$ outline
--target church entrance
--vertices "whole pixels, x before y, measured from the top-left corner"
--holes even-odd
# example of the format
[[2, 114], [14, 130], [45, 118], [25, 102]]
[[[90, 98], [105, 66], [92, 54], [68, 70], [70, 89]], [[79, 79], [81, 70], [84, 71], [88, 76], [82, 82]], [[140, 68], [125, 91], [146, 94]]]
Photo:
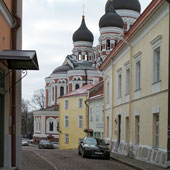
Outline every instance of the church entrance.
[[4, 161], [4, 96], [0, 94], [0, 168], [3, 167]]

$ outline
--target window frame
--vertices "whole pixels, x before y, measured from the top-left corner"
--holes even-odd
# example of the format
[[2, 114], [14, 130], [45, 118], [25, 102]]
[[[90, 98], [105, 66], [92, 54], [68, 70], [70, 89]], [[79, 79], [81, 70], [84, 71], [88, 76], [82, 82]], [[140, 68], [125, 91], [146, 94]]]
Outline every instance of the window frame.
[[79, 98], [78, 101], [78, 108], [83, 108], [83, 98]]
[[[83, 115], [78, 115], [78, 128], [82, 129], [83, 127]], [[81, 117], [81, 118], [80, 119], [80, 117]]]
[[64, 128], [69, 128], [69, 117], [70, 116], [66, 115], [64, 117]]
[[69, 144], [69, 134], [65, 134], [65, 136], [64, 137], [66, 138], [64, 138], [65, 144]]
[[69, 107], [69, 100], [67, 99], [65, 100], [64, 101], [64, 108], [66, 111]]

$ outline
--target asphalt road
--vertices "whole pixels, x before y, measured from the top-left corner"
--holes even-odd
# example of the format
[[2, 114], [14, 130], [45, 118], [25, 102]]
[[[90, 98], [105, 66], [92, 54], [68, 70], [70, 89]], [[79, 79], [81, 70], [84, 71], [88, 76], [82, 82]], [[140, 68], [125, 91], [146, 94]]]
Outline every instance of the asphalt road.
[[23, 146], [22, 159], [22, 170], [134, 170], [134, 169], [111, 159], [110, 160], [86, 158], [82, 158], [78, 153], [76, 150], [60, 150], [56, 149], [50, 150], [44, 149], [40, 149], [39, 150], [37, 146], [25, 146], [24, 148]]

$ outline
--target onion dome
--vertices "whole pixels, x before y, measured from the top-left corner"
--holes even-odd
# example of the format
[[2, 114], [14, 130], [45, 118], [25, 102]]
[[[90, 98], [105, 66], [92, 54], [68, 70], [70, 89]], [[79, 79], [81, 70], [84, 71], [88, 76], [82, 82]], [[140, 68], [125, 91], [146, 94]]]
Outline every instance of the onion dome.
[[118, 15], [114, 9], [113, 5], [111, 2], [108, 8], [108, 12], [102, 16], [102, 17], [99, 22], [99, 26], [100, 28], [107, 27], [116, 27], [123, 28], [123, 22], [122, 18]]
[[82, 20], [82, 22], [79, 28], [73, 35], [73, 42], [80, 41], [84, 41], [93, 42], [94, 40], [93, 34], [89, 30], [86, 25], [85, 21], [85, 17], [83, 15]]
[[114, 9], [117, 10], [124, 9], [131, 10], [135, 11], [139, 13], [141, 12], [141, 6], [139, 1], [137, 0], [111, 0], [113, 1], [109, 0], [108, 0], [105, 7], [105, 12], [107, 13], [109, 9], [110, 4], [113, 4]]
[[65, 73], [69, 70], [71, 70], [72, 69], [70, 65], [64, 65], [57, 67], [52, 73], [52, 74], [56, 74], [59, 73], [57, 74]]

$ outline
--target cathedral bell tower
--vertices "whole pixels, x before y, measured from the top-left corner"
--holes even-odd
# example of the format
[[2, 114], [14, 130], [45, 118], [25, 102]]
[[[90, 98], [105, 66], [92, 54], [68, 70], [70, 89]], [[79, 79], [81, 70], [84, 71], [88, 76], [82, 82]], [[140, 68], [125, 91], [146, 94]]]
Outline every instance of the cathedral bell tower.
[[72, 51], [78, 61], [84, 60], [87, 61], [93, 61], [93, 43], [94, 39], [93, 35], [89, 29], [87, 27], [85, 21], [85, 17], [83, 14], [82, 18], [82, 21], [80, 26], [77, 31], [76, 30], [74, 34], [73, 35], [73, 43], [74, 47]]

